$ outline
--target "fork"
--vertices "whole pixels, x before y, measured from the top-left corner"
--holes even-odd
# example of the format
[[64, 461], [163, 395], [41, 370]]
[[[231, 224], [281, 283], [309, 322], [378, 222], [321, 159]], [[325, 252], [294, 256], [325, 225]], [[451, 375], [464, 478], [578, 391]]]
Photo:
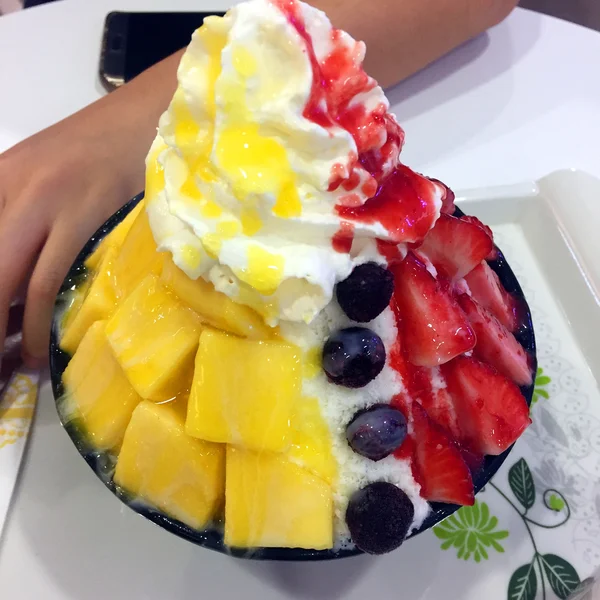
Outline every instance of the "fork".
[[28, 431], [37, 397], [39, 378], [39, 371], [26, 368], [23, 364], [20, 354], [22, 338], [23, 305], [14, 302], [10, 309], [4, 351], [0, 356], [0, 448], [14, 442], [14, 438], [24, 437]]

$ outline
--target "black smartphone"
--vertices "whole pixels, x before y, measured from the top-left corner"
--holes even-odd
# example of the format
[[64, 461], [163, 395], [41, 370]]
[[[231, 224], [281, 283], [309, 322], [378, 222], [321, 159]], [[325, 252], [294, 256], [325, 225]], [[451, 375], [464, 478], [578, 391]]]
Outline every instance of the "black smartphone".
[[122, 12], [116, 11], [108, 14], [106, 18], [100, 60], [100, 77], [104, 86], [110, 91], [132, 79], [146, 69], [188, 44], [194, 31], [201, 26], [205, 17], [214, 14], [223, 16], [223, 12], [165, 12], [161, 13], [143, 12]]

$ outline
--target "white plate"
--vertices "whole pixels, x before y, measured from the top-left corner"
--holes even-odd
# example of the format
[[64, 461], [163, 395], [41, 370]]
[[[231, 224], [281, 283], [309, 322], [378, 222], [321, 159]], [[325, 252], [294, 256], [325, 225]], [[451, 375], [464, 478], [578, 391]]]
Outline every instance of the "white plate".
[[58, 600], [209, 598], [255, 600], [309, 599], [313, 600], [416, 599], [504, 599], [521, 584], [521, 599], [563, 597], [576, 580], [588, 577], [600, 563], [600, 361], [598, 290], [600, 286], [600, 241], [594, 226], [600, 223], [600, 182], [582, 173], [562, 171], [535, 184], [470, 192], [461, 198], [460, 206], [493, 226], [499, 244], [520, 281], [532, 308], [542, 374], [538, 380], [539, 398], [533, 409], [534, 423], [519, 442], [499, 473], [479, 496], [476, 509], [463, 509], [453, 520], [412, 540], [397, 551], [381, 558], [359, 557], [329, 563], [286, 564], [237, 561], [196, 547], [156, 527], [122, 505], [96, 479], [60, 427], [48, 386], [43, 389], [28, 455], [0, 552], [0, 586], [2, 598]]

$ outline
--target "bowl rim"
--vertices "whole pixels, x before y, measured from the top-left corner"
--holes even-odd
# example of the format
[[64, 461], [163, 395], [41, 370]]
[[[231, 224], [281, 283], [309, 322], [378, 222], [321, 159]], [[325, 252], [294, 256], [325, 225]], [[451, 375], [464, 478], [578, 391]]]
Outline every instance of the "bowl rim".
[[[224, 544], [222, 532], [218, 527], [203, 531], [195, 530], [155, 509], [132, 500], [119, 490], [112, 480], [112, 473], [115, 464], [114, 457], [109, 453], [95, 450], [78, 426], [65, 418], [60, 409], [60, 401], [64, 392], [62, 376], [71, 356], [59, 348], [59, 316], [64, 308], [64, 294], [69, 293], [86, 272], [84, 263], [98, 245], [134, 208], [145, 197], [142, 191], [108, 218], [86, 243], [75, 259], [62, 285], [56, 300], [50, 339], [50, 374], [53, 393], [60, 421], [80, 454], [104, 485], [125, 504], [134, 511], [164, 529], [199, 546], [235, 557], [262, 560], [295, 561], [317, 561], [337, 559], [364, 554], [358, 548], [346, 548], [323, 550], [315, 550], [295, 548], [230, 548]], [[487, 262], [498, 276], [505, 289], [517, 298], [523, 309], [523, 326], [515, 336], [532, 357], [533, 373], [537, 368], [536, 342], [530, 310], [518, 280], [498, 248], [498, 258]], [[483, 466], [473, 477], [476, 495], [491, 480], [511, 452], [514, 445], [498, 456], [485, 456]], [[405, 541], [431, 528], [461, 508], [458, 504], [430, 503], [430, 513], [419, 528], [412, 531]], [[529, 406], [533, 396], [534, 382], [529, 386], [520, 388]], [[460, 216], [464, 214], [457, 205], [454, 215]]]

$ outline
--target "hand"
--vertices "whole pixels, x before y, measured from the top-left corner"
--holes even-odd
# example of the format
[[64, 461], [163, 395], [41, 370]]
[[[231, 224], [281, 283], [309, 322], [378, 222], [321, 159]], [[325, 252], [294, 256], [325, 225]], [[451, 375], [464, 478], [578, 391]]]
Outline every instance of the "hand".
[[21, 287], [26, 289], [26, 306], [23, 324], [23, 353], [31, 367], [45, 358], [54, 303], [59, 287], [75, 257], [86, 241], [106, 218], [142, 188], [139, 172], [144, 155], [136, 157], [140, 164], [134, 164], [117, 132], [109, 133], [100, 114], [89, 114], [83, 111], [24, 141], [0, 156], [0, 348], [4, 339], [9, 306]]
[[9, 310], [12, 300], [22, 291], [25, 295], [22, 354], [27, 366], [40, 367], [47, 357], [49, 334], [55, 299], [62, 282], [77, 254], [96, 229], [116, 210], [143, 188], [144, 158], [154, 135], [159, 115], [166, 107], [175, 85], [175, 69], [179, 56], [173, 56], [145, 73], [131, 83], [70, 117], [22, 142], [0, 155], [0, 357], [3, 349]]

